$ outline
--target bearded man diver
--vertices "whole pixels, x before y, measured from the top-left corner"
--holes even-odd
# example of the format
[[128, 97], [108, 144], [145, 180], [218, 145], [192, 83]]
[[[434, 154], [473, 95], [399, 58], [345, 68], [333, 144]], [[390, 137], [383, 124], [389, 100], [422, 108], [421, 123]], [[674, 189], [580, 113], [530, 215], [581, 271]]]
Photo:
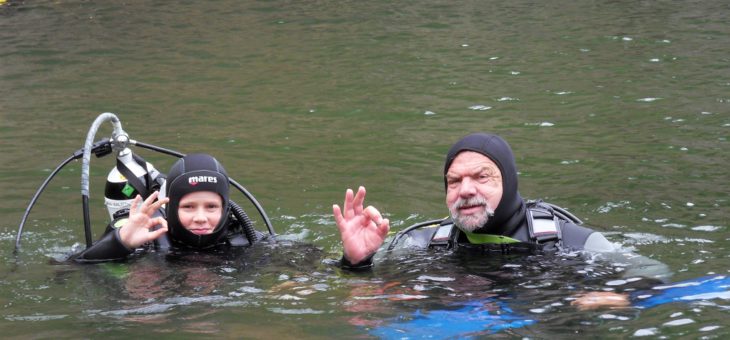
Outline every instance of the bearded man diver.
[[[542, 202], [529, 202], [523, 199], [518, 191], [518, 176], [513, 152], [507, 142], [496, 134], [476, 133], [466, 136], [452, 145], [446, 157], [444, 169], [444, 181], [446, 193], [446, 203], [451, 218], [428, 225], [419, 225], [403, 230], [394, 237], [388, 249], [396, 247], [478, 247], [500, 253], [526, 251], [531, 253], [582, 250], [591, 252], [616, 253], [617, 248], [600, 233], [580, 225], [580, 220], [560, 207]], [[364, 208], [365, 188], [361, 186], [356, 193], [349, 189], [345, 193], [344, 207], [333, 205], [333, 214], [340, 233], [343, 245], [342, 268], [361, 269], [372, 267], [372, 258], [384, 242], [389, 230], [389, 221], [383, 217], [377, 209], [371, 206]], [[647, 267], [653, 267], [649, 274], [654, 278], [665, 279], [668, 273], [666, 266], [654, 260], [643, 257], [631, 256], [645, 273]], [[584, 306], [594, 303], [598, 305], [620, 305], [628, 302], [616, 295], [603, 299], [599, 296], [592, 296]]]

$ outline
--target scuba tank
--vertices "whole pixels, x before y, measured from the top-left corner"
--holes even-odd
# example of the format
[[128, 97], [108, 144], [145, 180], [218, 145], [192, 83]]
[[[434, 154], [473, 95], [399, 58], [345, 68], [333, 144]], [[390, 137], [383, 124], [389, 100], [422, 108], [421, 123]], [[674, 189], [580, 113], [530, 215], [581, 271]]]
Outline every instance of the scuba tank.
[[117, 155], [117, 164], [108, 172], [105, 188], [104, 203], [111, 219], [113, 220], [122, 215], [128, 213], [131, 204], [134, 198], [139, 194], [144, 199], [155, 191], [159, 191], [165, 180], [159, 171], [150, 163], [145, 161], [139, 156], [134, 154], [129, 148], [126, 148]]

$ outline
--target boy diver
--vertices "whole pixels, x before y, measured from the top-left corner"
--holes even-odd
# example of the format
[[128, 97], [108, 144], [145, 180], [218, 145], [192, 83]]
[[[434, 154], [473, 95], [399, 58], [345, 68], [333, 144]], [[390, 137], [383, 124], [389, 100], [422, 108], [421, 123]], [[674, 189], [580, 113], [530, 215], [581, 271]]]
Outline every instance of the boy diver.
[[124, 259], [142, 245], [162, 251], [172, 248], [199, 250], [233, 246], [248, 246], [266, 237], [266, 235], [251, 228], [232, 211], [242, 210], [229, 200], [229, 181], [225, 168], [213, 157], [206, 154], [190, 154], [180, 159], [171, 167], [166, 181], [161, 190], [164, 194], [164, 198], [156, 191], [143, 200], [138, 194], [134, 199], [129, 210], [129, 215], [112, 221], [103, 237], [89, 248], [71, 257], [75, 262], [90, 263]]

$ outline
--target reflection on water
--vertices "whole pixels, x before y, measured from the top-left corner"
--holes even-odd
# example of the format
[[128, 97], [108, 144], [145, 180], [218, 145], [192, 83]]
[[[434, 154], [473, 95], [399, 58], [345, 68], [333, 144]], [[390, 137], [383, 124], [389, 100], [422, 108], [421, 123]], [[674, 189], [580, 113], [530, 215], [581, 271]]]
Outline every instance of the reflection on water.
[[[485, 1], [357, 2], [233, 1], [164, 3], [0, 0], [0, 210], [5, 218], [0, 226], [0, 304], [4, 309], [0, 329], [5, 337], [74, 338], [159, 335], [265, 338], [374, 337], [434, 318], [452, 318], [452, 325], [469, 318], [497, 321], [488, 331], [508, 337], [561, 338], [570, 333], [600, 337], [726, 338], [727, 301], [719, 298], [649, 308], [576, 312], [569, 300], [579, 291], [624, 290], [650, 285], [643, 280], [616, 285], [623, 267], [571, 258], [526, 258], [440, 253], [392, 254], [371, 273], [344, 273], [335, 266], [341, 250], [329, 211], [346, 187], [367, 186], [370, 203], [382, 209], [397, 231], [419, 221], [446, 216], [440, 168], [449, 143], [475, 129], [503, 134], [516, 152], [521, 194], [563, 205], [623, 246], [669, 265], [677, 281], [727, 271], [728, 237], [728, 176], [729, 34], [726, 2], [503, 2]], [[116, 112], [133, 139], [182, 151], [213, 153], [234, 177], [258, 197], [284, 241], [225, 256], [147, 255], [128, 262], [89, 266], [60, 265], [55, 262], [82, 244], [78, 164], [72, 164], [55, 178], [30, 216], [19, 255], [11, 252], [18, 220], [38, 185], [60, 161], [79, 148], [93, 118], [106, 111]], [[92, 159], [92, 217], [97, 237], [106, 219], [100, 195], [111, 158]], [[174, 159], [151, 153], [139, 152], [161, 170], [169, 167]]]

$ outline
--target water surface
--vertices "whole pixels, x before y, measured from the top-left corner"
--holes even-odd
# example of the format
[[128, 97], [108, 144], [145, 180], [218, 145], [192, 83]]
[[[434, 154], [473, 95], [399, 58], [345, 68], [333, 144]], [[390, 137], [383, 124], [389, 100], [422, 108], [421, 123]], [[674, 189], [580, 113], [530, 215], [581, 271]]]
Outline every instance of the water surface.
[[[7, 337], [68, 338], [158, 334], [179, 337], [372, 337], [377, 327], [420, 310], [453, 310], [459, 302], [482, 299], [496, 310], [507, 307], [535, 324], [498, 332], [508, 337], [553, 338], [575, 333], [600, 337], [656, 336], [721, 338], [727, 335], [727, 302], [721, 299], [638, 310], [578, 312], [568, 303], [575, 291], [608, 289], [616, 268], [603, 264], [536, 265], [530, 258], [490, 258], [484, 261], [442, 254], [418, 253], [384, 262], [371, 274], [342, 273], [333, 264], [340, 255], [339, 237], [330, 216], [332, 204], [342, 200], [345, 187], [367, 186], [369, 202], [389, 216], [395, 231], [421, 220], [445, 216], [441, 167], [448, 145], [471, 131], [490, 131], [504, 136], [516, 152], [522, 195], [563, 205], [617, 243], [668, 264], [679, 280], [728, 271], [728, 145], [730, 90], [728, 5], [721, 1], [690, 2], [668, 1], [653, 2], [417, 1], [396, 2], [196, 1], [166, 2], [8, 1], [0, 6], [0, 169], [1, 193], [0, 303], [4, 307], [0, 327]], [[232, 258], [172, 258], [149, 256], [118, 264], [83, 266], [55, 264], [53, 260], [83, 246], [78, 162], [66, 167], [45, 191], [28, 222], [20, 254], [12, 255], [16, 227], [31, 196], [56, 164], [81, 147], [92, 120], [102, 112], [116, 112], [131, 138], [185, 152], [210, 152], [222, 161], [232, 176], [253, 192], [268, 212], [278, 232], [297, 242], [258, 247]], [[97, 237], [106, 222], [102, 201], [103, 180], [114, 161], [92, 158], [92, 216]], [[134, 149], [164, 171], [174, 162], [170, 157]], [[106, 125], [98, 137], [112, 133]]]

